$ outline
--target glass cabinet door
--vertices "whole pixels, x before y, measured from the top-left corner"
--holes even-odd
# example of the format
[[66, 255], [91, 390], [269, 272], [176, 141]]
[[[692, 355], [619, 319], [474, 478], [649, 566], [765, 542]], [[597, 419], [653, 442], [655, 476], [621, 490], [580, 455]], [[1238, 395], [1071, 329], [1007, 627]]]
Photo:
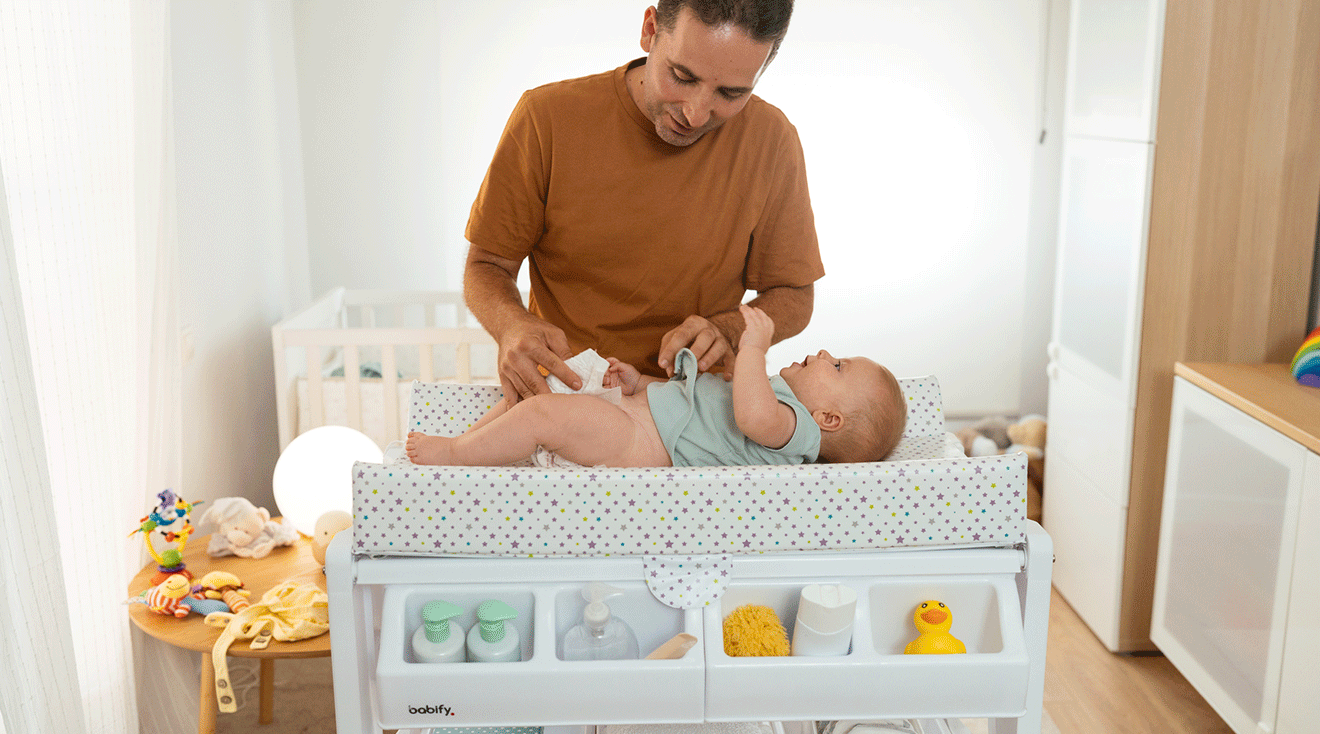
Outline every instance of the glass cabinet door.
[[1178, 377], [1175, 384], [1151, 635], [1155, 643], [1236, 732], [1274, 731], [1298, 510], [1307, 452], [1299, 444]]

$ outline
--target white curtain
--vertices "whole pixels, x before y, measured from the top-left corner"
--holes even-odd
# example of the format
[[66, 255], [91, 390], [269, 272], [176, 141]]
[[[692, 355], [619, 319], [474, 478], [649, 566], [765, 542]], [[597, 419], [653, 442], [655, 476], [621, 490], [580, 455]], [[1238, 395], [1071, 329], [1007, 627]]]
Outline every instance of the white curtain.
[[10, 732], [137, 732], [139, 727], [126, 585], [143, 561], [141, 539], [126, 537], [178, 474], [178, 346], [176, 342], [177, 255], [172, 233], [168, 106], [168, 3], [164, 0], [6, 0], [0, 3], [0, 412], [0, 536], [6, 546], [0, 556], [0, 655], [10, 673], [0, 677], [0, 711]]

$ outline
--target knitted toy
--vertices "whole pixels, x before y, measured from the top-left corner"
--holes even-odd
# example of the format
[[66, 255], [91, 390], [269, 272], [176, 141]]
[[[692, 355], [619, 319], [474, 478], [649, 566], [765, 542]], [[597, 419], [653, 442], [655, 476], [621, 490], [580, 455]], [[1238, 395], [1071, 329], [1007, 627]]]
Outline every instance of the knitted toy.
[[747, 604], [736, 608], [723, 622], [724, 649], [726, 654], [732, 657], [747, 656], [789, 656], [791, 648], [786, 631], [773, 609], [765, 606]]
[[211, 611], [226, 611], [237, 613], [242, 611], [250, 606], [248, 598], [251, 592], [244, 588], [243, 582], [234, 574], [223, 571], [212, 571], [203, 576], [197, 585], [193, 587], [193, 596], [198, 599], [222, 600], [227, 609]]
[[146, 604], [151, 611], [159, 614], [181, 618], [187, 617], [193, 609], [191, 600], [188, 596], [190, 587], [189, 579], [182, 574], [172, 574], [166, 578], [164, 582], [146, 590], [140, 594], [137, 600]]

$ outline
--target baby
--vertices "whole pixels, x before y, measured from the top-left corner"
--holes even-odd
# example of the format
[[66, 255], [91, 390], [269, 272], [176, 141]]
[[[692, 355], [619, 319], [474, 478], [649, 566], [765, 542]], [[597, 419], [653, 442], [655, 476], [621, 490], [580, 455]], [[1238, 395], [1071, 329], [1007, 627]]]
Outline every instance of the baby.
[[679, 351], [674, 376], [668, 381], [641, 375], [636, 368], [611, 358], [603, 387], [620, 387], [623, 396], [618, 406], [596, 396], [573, 394], [541, 394], [511, 405], [504, 399], [463, 435], [452, 438], [409, 433], [405, 452], [415, 464], [498, 466], [529, 458], [541, 447], [563, 460], [585, 466], [638, 467], [866, 462], [882, 460], [897, 444], [905, 427], [907, 406], [897, 381], [888, 369], [864, 357], [836, 359], [824, 350], [780, 370], [777, 377], [767, 377], [766, 354], [775, 327], [771, 318], [758, 308], [743, 305], [740, 310], [747, 326], [741, 338], [731, 381], [710, 373], [698, 373], [695, 356], [688, 350]]

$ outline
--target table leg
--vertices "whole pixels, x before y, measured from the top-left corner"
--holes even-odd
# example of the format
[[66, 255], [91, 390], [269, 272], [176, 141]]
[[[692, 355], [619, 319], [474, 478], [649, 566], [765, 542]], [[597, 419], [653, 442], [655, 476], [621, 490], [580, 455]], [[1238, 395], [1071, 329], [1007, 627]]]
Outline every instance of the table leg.
[[215, 673], [210, 651], [201, 653], [201, 666], [199, 700], [199, 713], [198, 734], [215, 734], [218, 709], [215, 690]]
[[268, 724], [272, 722], [273, 716], [274, 670], [274, 658], [261, 658], [260, 663], [260, 707], [259, 724]]

